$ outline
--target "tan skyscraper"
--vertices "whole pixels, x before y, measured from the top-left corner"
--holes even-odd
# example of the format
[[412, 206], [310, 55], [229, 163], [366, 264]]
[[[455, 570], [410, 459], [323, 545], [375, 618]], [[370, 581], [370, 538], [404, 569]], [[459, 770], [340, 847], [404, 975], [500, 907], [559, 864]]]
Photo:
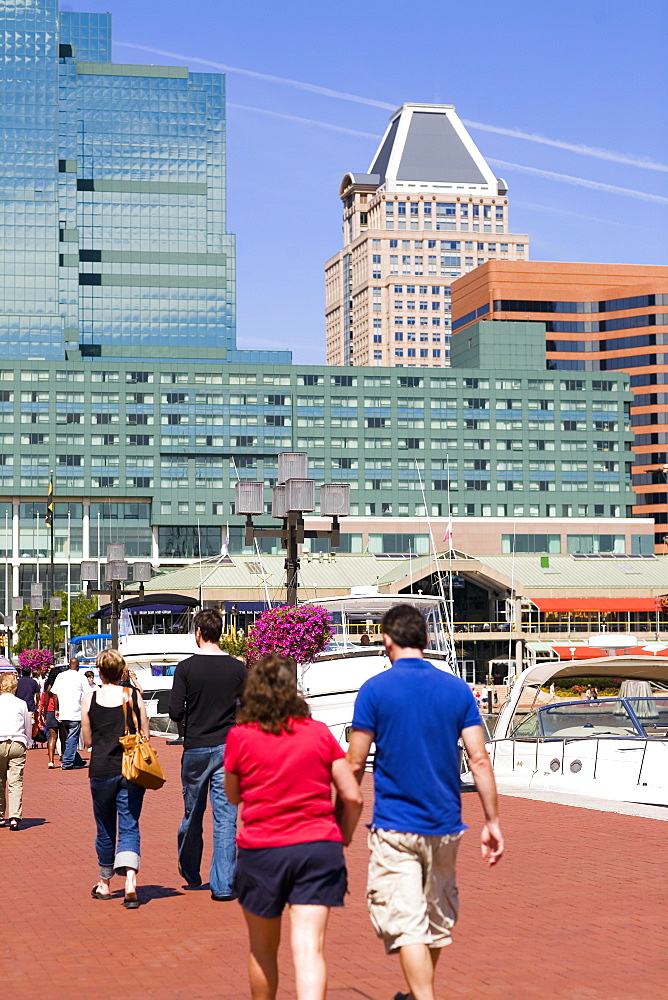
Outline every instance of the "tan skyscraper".
[[343, 206], [343, 249], [326, 263], [326, 352], [328, 365], [420, 367], [448, 367], [451, 326], [450, 285], [453, 280], [490, 259], [528, 260], [528, 236], [509, 234], [507, 185], [495, 176], [450, 105], [405, 104], [393, 114], [367, 174], [345, 174], [339, 191]]

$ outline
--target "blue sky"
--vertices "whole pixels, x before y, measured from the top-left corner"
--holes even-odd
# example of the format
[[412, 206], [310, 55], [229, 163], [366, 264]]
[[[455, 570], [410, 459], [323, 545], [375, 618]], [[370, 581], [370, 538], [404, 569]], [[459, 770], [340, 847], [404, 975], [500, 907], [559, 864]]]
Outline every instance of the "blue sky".
[[62, 5], [64, 9], [112, 12], [115, 62], [185, 64], [195, 71], [213, 71], [212, 62], [227, 67], [229, 228], [238, 238], [238, 346], [290, 348], [299, 364], [324, 362], [323, 263], [339, 249], [341, 236], [338, 188], [344, 172], [366, 170], [392, 108], [406, 101], [454, 103], [462, 119], [487, 127], [470, 127], [471, 134], [497, 174], [508, 180], [512, 231], [530, 234], [532, 259], [666, 264], [668, 205], [668, 121], [665, 62], [668, 22], [661, 0], [638, 0], [631, 6], [618, 0], [564, 0], [547, 5], [530, 0], [479, 0], [475, 5], [432, 0], [371, 5], [341, 0], [335, 4], [191, 0], [189, 4], [156, 0], [84, 0]]

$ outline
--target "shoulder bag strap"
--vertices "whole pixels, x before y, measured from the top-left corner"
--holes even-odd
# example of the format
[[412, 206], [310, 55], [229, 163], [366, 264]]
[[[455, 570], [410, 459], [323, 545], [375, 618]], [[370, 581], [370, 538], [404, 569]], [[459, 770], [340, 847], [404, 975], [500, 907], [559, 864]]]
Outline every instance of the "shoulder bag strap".
[[124, 722], [125, 730], [124, 735], [127, 736], [129, 735], [129, 730], [128, 707], [129, 701], [127, 689], [123, 687], [123, 702]]
[[126, 736], [128, 733], [128, 710], [131, 710], [135, 733], [138, 733], [143, 736], [144, 735], [138, 720], [137, 713], [134, 706], [134, 689], [126, 688], [124, 686], [123, 692], [126, 732]]

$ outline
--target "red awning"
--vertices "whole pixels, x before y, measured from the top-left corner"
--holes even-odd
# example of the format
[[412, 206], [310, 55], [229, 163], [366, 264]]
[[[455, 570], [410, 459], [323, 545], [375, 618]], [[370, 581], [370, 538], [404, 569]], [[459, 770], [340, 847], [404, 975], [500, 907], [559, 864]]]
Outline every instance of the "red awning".
[[602, 649], [584, 646], [553, 646], [552, 648], [557, 654], [561, 660], [580, 659], [591, 659], [610, 656], [608, 652]]
[[655, 612], [655, 598], [649, 598], [559, 598], [544, 598], [540, 597], [530, 599], [541, 611], [553, 612]]

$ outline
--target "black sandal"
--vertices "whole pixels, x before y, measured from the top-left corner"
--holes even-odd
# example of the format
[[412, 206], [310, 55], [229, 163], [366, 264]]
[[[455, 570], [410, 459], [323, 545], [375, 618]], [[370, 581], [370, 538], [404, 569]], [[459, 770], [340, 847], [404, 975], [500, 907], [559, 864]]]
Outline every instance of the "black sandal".
[[111, 893], [105, 894], [99, 893], [97, 885], [91, 890], [91, 897], [98, 900], [109, 900], [113, 898]]
[[125, 895], [123, 904], [126, 909], [132, 909], [139, 908], [140, 904], [138, 899], [136, 893], [129, 893]]
[[12, 831], [18, 831], [20, 827], [21, 820], [14, 818], [9, 820], [9, 829]]

